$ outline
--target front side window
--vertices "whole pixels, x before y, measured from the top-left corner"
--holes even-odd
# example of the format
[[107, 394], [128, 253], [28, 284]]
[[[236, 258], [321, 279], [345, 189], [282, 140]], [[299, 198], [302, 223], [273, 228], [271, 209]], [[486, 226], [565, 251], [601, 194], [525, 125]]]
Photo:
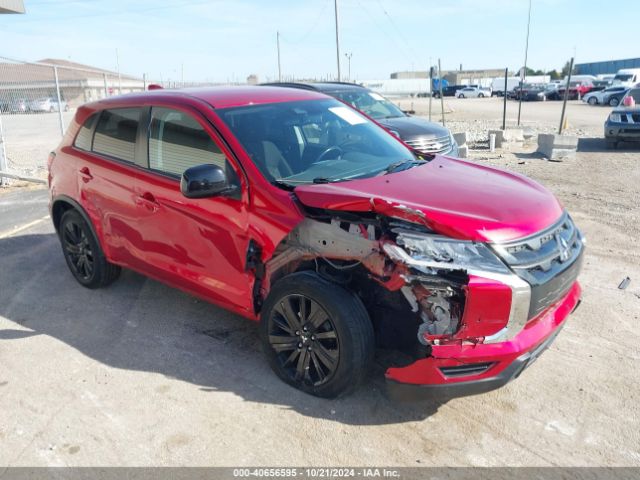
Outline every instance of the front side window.
[[401, 163], [418, 161], [409, 149], [396, 140], [393, 136], [356, 111], [333, 99], [321, 99], [226, 108], [215, 110], [238, 139], [251, 159], [265, 177], [270, 181], [291, 186], [310, 183], [322, 183], [369, 177], [385, 173], [390, 166]]
[[191, 167], [204, 164], [214, 164], [226, 170], [227, 174], [231, 179], [235, 174], [224, 154], [205, 130], [194, 118], [183, 112], [166, 108], [152, 108], [152, 115], [149, 139], [149, 167], [154, 170], [175, 176], [181, 176], [184, 171]]
[[136, 138], [139, 121], [140, 108], [123, 108], [103, 111], [96, 127], [93, 144], [93, 151], [97, 153], [133, 163], [135, 159], [135, 150]]

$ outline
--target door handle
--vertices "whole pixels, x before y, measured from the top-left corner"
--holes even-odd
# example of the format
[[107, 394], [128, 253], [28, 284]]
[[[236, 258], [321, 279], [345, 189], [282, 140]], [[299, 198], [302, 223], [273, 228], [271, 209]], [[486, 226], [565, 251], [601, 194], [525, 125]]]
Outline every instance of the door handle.
[[92, 176], [88, 167], [84, 167], [80, 169], [79, 174], [85, 183], [93, 179], [93, 176]]
[[160, 205], [153, 194], [149, 192], [145, 192], [136, 198], [136, 204], [146, 207], [149, 211], [155, 212], [160, 209]]

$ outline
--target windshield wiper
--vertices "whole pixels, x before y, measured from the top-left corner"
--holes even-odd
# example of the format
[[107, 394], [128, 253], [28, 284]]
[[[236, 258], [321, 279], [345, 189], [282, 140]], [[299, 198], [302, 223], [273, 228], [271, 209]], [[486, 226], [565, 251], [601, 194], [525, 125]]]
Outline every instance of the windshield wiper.
[[331, 183], [336, 181], [338, 180], [328, 178], [326, 177], [317, 177], [312, 180], [312, 183], [317, 184], [322, 184]]
[[295, 186], [289, 183], [278, 180], [274, 180], [270, 182], [272, 183], [270, 184], [292, 191], [294, 190]]
[[392, 163], [385, 168], [385, 174], [388, 174], [409, 169], [410, 168], [427, 163], [427, 162], [423, 160], [413, 159], [406, 160], [402, 160]]

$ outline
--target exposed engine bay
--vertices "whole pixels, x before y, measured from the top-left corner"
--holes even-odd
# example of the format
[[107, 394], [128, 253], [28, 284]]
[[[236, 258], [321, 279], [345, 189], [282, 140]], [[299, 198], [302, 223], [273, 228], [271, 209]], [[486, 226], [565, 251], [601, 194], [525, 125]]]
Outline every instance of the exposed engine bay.
[[431, 345], [460, 340], [455, 337], [460, 330], [465, 305], [467, 274], [452, 263], [453, 268], [446, 268], [451, 260], [430, 256], [443, 263], [418, 268], [407, 264], [406, 258], [429, 257], [427, 236], [434, 234], [426, 226], [399, 219], [373, 214], [313, 211], [281, 242], [273, 257], [266, 263], [262, 292], [284, 275], [303, 269], [312, 269], [329, 281], [341, 284], [360, 295], [374, 323], [379, 346], [410, 352], [421, 358], [430, 353]]

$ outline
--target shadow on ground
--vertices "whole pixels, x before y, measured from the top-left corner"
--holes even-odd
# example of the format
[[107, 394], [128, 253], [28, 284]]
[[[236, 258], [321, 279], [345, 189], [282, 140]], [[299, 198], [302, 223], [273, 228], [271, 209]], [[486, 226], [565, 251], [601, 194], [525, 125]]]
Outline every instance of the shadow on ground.
[[68, 271], [62, 256], [57, 237], [52, 234], [11, 237], [0, 240], [0, 315], [30, 330], [16, 329], [0, 330], [0, 341], [20, 341], [34, 335], [48, 335], [113, 368], [159, 373], [167, 377], [192, 383], [205, 391], [228, 391], [238, 395], [247, 401], [273, 404], [292, 409], [304, 415], [354, 425], [388, 424], [423, 420], [438, 411], [441, 402], [395, 403], [387, 399], [383, 392], [384, 384], [382, 367], [375, 365], [371, 381], [350, 396], [335, 400], [318, 399], [302, 393], [282, 383], [270, 370], [263, 358], [257, 339], [257, 324], [171, 288], [129, 271], [124, 271], [120, 279], [108, 288], [90, 291], [77, 284]]

